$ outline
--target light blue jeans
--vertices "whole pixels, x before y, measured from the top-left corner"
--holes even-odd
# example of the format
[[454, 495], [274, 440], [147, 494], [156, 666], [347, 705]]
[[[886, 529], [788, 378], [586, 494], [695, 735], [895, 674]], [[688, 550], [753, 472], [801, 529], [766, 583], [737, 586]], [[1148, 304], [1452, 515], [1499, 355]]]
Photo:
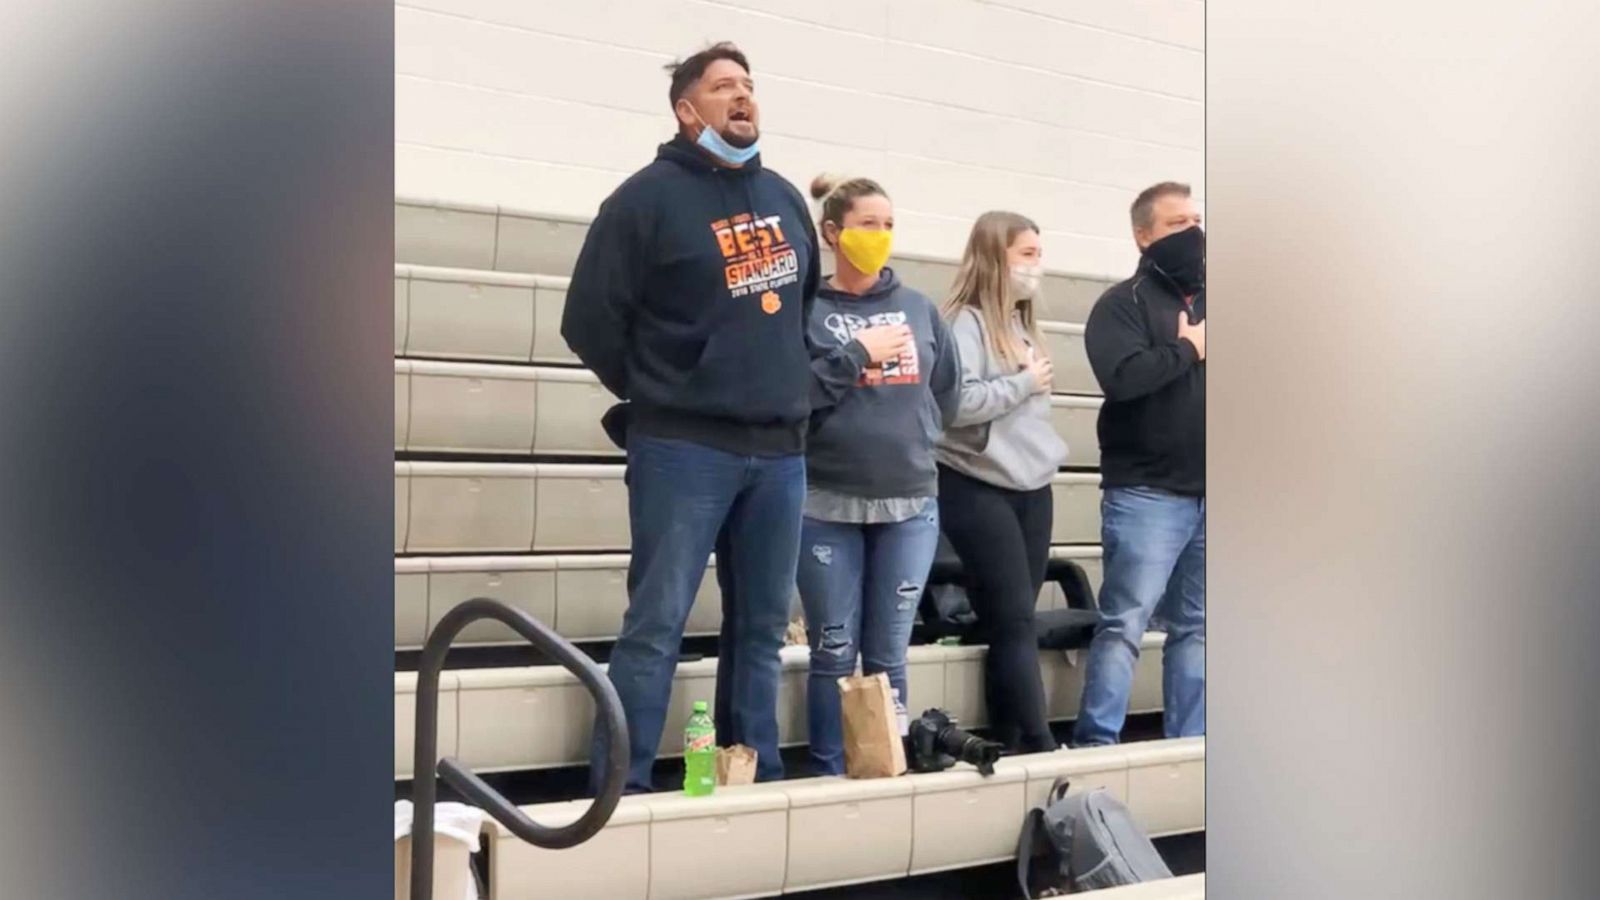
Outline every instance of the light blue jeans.
[[1125, 721], [1131, 684], [1143, 634], [1153, 614], [1159, 613], [1168, 630], [1163, 652], [1164, 734], [1170, 738], [1205, 734], [1205, 498], [1176, 495], [1151, 488], [1107, 488], [1102, 500], [1103, 585], [1098, 599], [1100, 618], [1087, 660], [1082, 706], [1073, 734], [1073, 746], [1117, 743]]
[[810, 761], [817, 775], [835, 775], [844, 773], [841, 703], [837, 680], [854, 672], [859, 654], [863, 674], [885, 673], [908, 710], [912, 710], [905, 672], [907, 649], [917, 609], [938, 544], [939, 522], [937, 501], [932, 498], [920, 513], [903, 522], [865, 525], [822, 521], [806, 517], [802, 524], [797, 582], [805, 614], [810, 650], [807, 701]]

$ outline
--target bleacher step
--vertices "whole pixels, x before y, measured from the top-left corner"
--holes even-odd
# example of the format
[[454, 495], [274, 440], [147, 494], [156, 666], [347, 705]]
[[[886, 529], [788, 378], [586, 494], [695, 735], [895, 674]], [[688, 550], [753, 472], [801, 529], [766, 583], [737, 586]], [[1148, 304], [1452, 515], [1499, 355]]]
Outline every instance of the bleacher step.
[[[624, 454], [599, 425], [603, 415], [617, 400], [589, 370], [556, 366], [397, 358], [395, 362], [395, 451], [410, 454], [475, 454], [505, 456], [565, 456], [621, 458]], [[1051, 397], [1052, 422], [1070, 450], [1066, 467], [1091, 468], [1099, 465], [1096, 425], [1102, 398], [1059, 394]]]
[[[395, 268], [395, 357], [576, 366], [581, 364], [559, 333], [570, 279], [564, 277], [399, 264]], [[1054, 391], [1066, 395], [1100, 395], [1100, 389], [1084, 354], [1082, 321], [1042, 318], [1040, 327], [1056, 368]]]
[[[398, 651], [417, 649], [448, 610], [473, 597], [490, 596], [523, 610], [573, 642], [614, 641], [627, 605], [626, 579], [630, 556], [624, 553], [483, 556], [424, 556], [395, 558], [395, 645]], [[715, 579], [715, 556], [710, 558], [684, 632], [689, 638], [717, 635], [721, 624], [720, 592]], [[526, 643], [506, 626], [486, 620], [469, 626], [455, 640], [455, 647], [522, 646]], [[1083, 568], [1097, 594], [1104, 579], [1099, 545], [1053, 545], [1051, 559], [1070, 560]], [[1037, 610], [1045, 611], [1067, 608], [1066, 598], [1059, 584], [1047, 581], [1040, 593]], [[800, 615], [798, 592], [792, 598], [792, 616]]]
[[1205, 875], [1203, 872], [1189, 875], [1096, 891], [1098, 900], [1202, 900], [1205, 896]]
[[[591, 698], [573, 674], [559, 665], [490, 669], [465, 669], [442, 672], [440, 685], [439, 754], [453, 756], [476, 771], [491, 772], [570, 766], [587, 761], [594, 712]], [[908, 650], [907, 678], [912, 708], [943, 707], [966, 727], [979, 728], [990, 724], [983, 689], [985, 646], [921, 645]], [[783, 647], [778, 716], [780, 745], [791, 746], [805, 743], [808, 647]], [[1048, 717], [1057, 722], [1076, 717], [1082, 693], [1082, 654], [1076, 651], [1041, 651], [1040, 660]], [[677, 666], [665, 722], [683, 723], [696, 700], [715, 700], [716, 659], [706, 658]], [[1130, 697], [1130, 713], [1152, 712], [1161, 709], [1161, 632], [1145, 634]], [[416, 672], [395, 673], [395, 778], [411, 777]], [[658, 757], [681, 755], [681, 739], [670, 723], [662, 732]]]
[[[570, 276], [590, 223], [584, 218], [520, 209], [426, 198], [397, 197], [395, 203], [395, 260], [402, 264]], [[1113, 280], [1047, 268], [1042, 294], [1044, 319], [1084, 322], [1093, 303]], [[889, 262], [906, 284], [942, 303], [955, 278], [958, 260], [897, 253]], [[824, 248], [823, 271], [832, 271], [831, 255]]]
[[[518, 463], [396, 461], [395, 466], [395, 553], [503, 553], [620, 552], [630, 549], [629, 524], [624, 464]], [[1093, 544], [1101, 540], [1099, 474], [1061, 471], [1052, 480], [1054, 515], [1051, 544]]]
[[[1026, 809], [1061, 773], [1073, 774], [1076, 791], [1102, 785], [1120, 788], [1134, 816], [1145, 828], [1170, 835], [1204, 830], [1204, 738], [1192, 738], [1008, 757], [986, 778], [964, 763], [947, 772], [862, 781], [839, 778], [800, 779], [725, 789], [702, 799], [665, 792], [624, 798], [610, 824], [588, 843], [561, 852], [534, 848], [492, 823], [485, 830], [493, 845], [490, 867], [491, 897], [500, 900], [544, 898], [751, 897], [898, 878], [1011, 860]], [[524, 806], [530, 818], [552, 825], [573, 820], [587, 808], [588, 800]], [[1139, 786], [1158, 781], [1169, 789], [1157, 796]]]

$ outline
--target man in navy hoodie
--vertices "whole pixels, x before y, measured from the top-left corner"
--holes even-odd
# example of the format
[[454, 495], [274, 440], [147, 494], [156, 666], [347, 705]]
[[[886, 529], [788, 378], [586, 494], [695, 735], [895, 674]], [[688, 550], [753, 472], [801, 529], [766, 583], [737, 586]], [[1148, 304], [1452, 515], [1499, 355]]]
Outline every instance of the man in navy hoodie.
[[[662, 734], [683, 630], [719, 532], [726, 533], [718, 565], [736, 588], [737, 615], [723, 633], [728, 720], [719, 727], [758, 752], [758, 780], [781, 779], [776, 716], [781, 648], [794, 588], [805, 487], [804, 438], [814, 393], [837, 396], [854, 384], [869, 357], [861, 340], [822, 354], [806, 338], [807, 313], [820, 280], [816, 237], [804, 199], [788, 181], [760, 165], [759, 114], [747, 59], [736, 47], [723, 42], [672, 65], [670, 96], [679, 135], [659, 147], [656, 160], [626, 180], [601, 206], [578, 258], [567, 296], [561, 334], [578, 356], [622, 402], [605, 416], [606, 432], [627, 451], [632, 544], [628, 609], [608, 668], [630, 728], [629, 792], [650, 791], [652, 766]], [[597, 727], [591, 758], [591, 787], [596, 789], [607, 748]]]

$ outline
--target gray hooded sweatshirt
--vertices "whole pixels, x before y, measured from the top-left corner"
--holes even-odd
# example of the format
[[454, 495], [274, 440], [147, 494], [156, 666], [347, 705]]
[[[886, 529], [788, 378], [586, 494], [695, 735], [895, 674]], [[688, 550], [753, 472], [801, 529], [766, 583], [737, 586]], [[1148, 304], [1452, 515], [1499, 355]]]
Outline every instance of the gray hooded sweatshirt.
[[[975, 479], [1010, 490], [1029, 491], [1047, 486], [1067, 456], [1067, 446], [1052, 425], [1049, 395], [1033, 393], [1033, 378], [1027, 371], [1013, 372], [989, 348], [980, 316], [971, 308], [961, 310], [950, 327], [958, 347], [963, 374], [959, 412], [938, 445], [939, 462]], [[1032, 346], [1020, 322], [1012, 323], [1021, 339]]]
[[960, 365], [950, 332], [933, 303], [922, 294], [903, 285], [891, 269], [884, 268], [876, 285], [860, 296], [837, 291], [825, 282], [818, 289], [808, 325], [814, 346], [829, 348], [851, 344], [857, 331], [874, 325], [907, 324], [913, 330], [914, 350], [880, 366], [864, 368], [855, 385], [838, 395], [837, 401], [815, 398], [806, 451], [808, 486], [833, 494], [872, 499], [933, 497], [938, 493], [934, 446], [945, 425], [954, 417], [960, 398]]

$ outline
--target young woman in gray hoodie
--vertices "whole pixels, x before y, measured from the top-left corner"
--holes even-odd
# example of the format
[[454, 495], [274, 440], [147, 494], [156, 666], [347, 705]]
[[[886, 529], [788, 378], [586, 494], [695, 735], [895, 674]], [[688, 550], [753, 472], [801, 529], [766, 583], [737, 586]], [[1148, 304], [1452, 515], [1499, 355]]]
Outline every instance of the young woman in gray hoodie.
[[856, 386], [832, 401], [821, 392], [815, 397], [806, 450], [807, 486], [797, 581], [805, 611], [811, 653], [807, 703], [811, 762], [818, 775], [843, 774], [843, 738], [837, 678], [853, 674], [858, 656], [865, 674], [886, 673], [902, 704], [910, 704], [905, 675], [906, 652], [919, 599], [937, 547], [939, 533], [938, 478], [933, 446], [956, 412], [961, 397], [960, 366], [949, 330], [932, 300], [902, 284], [887, 264], [892, 239], [893, 207], [883, 188], [869, 179], [818, 177], [811, 190], [821, 204], [819, 238], [835, 253], [836, 269], [820, 286], [809, 319], [810, 337], [817, 348], [840, 348], [863, 359], [882, 360], [864, 367]]
[[945, 312], [959, 350], [963, 378], [959, 411], [938, 446], [940, 498], [944, 532], [963, 563], [980, 634], [988, 644], [985, 666], [985, 692], [995, 736], [1015, 752], [1038, 752], [1057, 748], [1047, 723], [1033, 615], [1046, 570], [1053, 513], [1050, 483], [1068, 450], [1051, 423], [1049, 398], [1053, 371], [1036, 323], [1034, 304], [1042, 279], [1040, 231], [1031, 220], [1012, 212], [994, 211], [983, 214], [974, 225]]

